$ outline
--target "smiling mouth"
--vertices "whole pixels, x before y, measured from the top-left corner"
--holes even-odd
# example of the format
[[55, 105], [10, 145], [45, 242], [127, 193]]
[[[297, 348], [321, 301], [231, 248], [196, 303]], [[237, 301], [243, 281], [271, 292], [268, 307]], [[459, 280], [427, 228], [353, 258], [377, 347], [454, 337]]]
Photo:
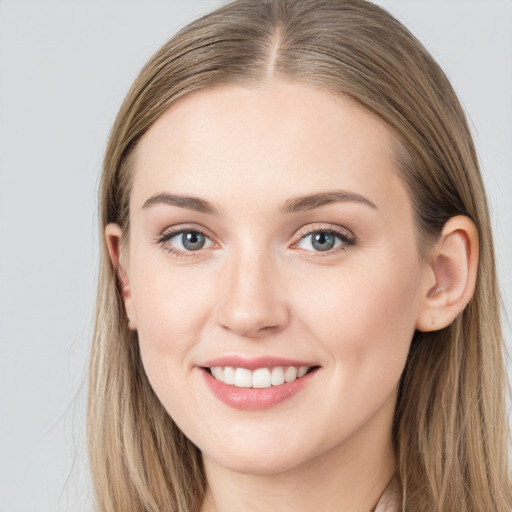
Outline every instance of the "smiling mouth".
[[242, 367], [218, 366], [204, 368], [214, 379], [227, 385], [242, 388], [248, 388], [261, 389], [279, 386], [284, 384], [293, 382], [316, 370], [319, 366], [288, 366], [284, 367], [280, 366], [269, 368], [259, 368], [252, 370]]

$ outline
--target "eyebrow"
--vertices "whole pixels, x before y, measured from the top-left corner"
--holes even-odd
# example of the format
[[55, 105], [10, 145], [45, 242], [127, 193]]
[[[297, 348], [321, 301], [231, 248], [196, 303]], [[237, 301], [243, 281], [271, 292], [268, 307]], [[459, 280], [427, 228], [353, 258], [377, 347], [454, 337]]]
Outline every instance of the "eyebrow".
[[[340, 190], [331, 190], [288, 199], [281, 208], [281, 212], [286, 214], [312, 210], [329, 204], [341, 202], [353, 202], [365, 205], [374, 209], [378, 208], [373, 202], [361, 195], [356, 193]], [[210, 202], [201, 198], [164, 193], [159, 193], [145, 201], [142, 208], [144, 209], [161, 204], [174, 206], [195, 211], [206, 214], [215, 215], [219, 215], [219, 210]]]
[[195, 197], [170, 194], [166, 193], [161, 193], [147, 199], [141, 208], [145, 209], [160, 204], [168, 205], [196, 211], [202, 213], [213, 215], [218, 215], [219, 211], [213, 204], [206, 200]]
[[297, 197], [299, 198], [292, 198], [286, 201], [282, 209], [282, 213], [293, 213], [310, 210], [333, 203], [344, 202], [353, 202], [362, 204], [370, 207], [373, 209], [378, 209], [374, 203], [360, 194], [341, 190], [334, 190]]

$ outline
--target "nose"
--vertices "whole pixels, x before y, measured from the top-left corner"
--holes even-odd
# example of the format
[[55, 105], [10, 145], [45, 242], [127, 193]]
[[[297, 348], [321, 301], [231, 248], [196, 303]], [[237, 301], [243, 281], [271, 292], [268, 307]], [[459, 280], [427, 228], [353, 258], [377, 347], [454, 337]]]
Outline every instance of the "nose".
[[278, 278], [279, 270], [276, 263], [264, 255], [258, 254], [242, 255], [232, 255], [231, 261], [226, 261], [222, 271], [218, 296], [219, 300], [216, 311], [216, 322], [223, 328], [241, 337], [250, 338], [259, 338], [280, 331], [285, 328], [290, 319], [289, 308], [284, 296], [282, 287]]

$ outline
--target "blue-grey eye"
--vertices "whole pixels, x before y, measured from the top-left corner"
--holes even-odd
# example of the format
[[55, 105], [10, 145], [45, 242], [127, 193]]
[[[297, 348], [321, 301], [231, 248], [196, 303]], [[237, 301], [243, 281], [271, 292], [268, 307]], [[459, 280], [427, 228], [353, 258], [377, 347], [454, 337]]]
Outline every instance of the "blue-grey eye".
[[324, 251], [332, 249], [335, 246], [336, 238], [333, 234], [322, 232], [311, 234], [312, 238], [312, 245], [316, 250], [320, 251]]
[[183, 231], [167, 237], [166, 243], [178, 250], [178, 251], [187, 252], [197, 251], [211, 245], [211, 240], [201, 232], [189, 230], [191, 231]]
[[326, 231], [316, 231], [303, 236], [298, 245], [302, 249], [318, 252], [325, 252], [336, 248], [348, 242], [342, 235]]
[[202, 234], [197, 232], [190, 231], [182, 233], [182, 243], [183, 247], [187, 250], [192, 251], [198, 250], [204, 247], [206, 241], [206, 237]]

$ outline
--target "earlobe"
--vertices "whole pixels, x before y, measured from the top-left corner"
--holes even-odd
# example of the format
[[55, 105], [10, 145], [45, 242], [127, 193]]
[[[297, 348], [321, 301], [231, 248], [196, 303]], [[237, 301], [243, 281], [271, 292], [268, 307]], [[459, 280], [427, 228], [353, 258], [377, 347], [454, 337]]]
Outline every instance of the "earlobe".
[[418, 316], [416, 328], [425, 332], [441, 329], [449, 325], [465, 307], [472, 297], [476, 281], [479, 248], [477, 231], [473, 222], [467, 216], [457, 216], [448, 220], [445, 224], [438, 242], [430, 251], [429, 264], [429, 272], [433, 278], [425, 288], [422, 306]]
[[131, 294], [129, 277], [126, 266], [122, 261], [122, 242], [123, 232], [119, 225], [112, 223], [106, 226], [105, 233], [106, 242], [109, 254], [113, 267], [116, 271], [116, 275], [123, 299], [127, 316], [128, 326], [131, 330], [136, 329], [135, 316], [133, 309]]

